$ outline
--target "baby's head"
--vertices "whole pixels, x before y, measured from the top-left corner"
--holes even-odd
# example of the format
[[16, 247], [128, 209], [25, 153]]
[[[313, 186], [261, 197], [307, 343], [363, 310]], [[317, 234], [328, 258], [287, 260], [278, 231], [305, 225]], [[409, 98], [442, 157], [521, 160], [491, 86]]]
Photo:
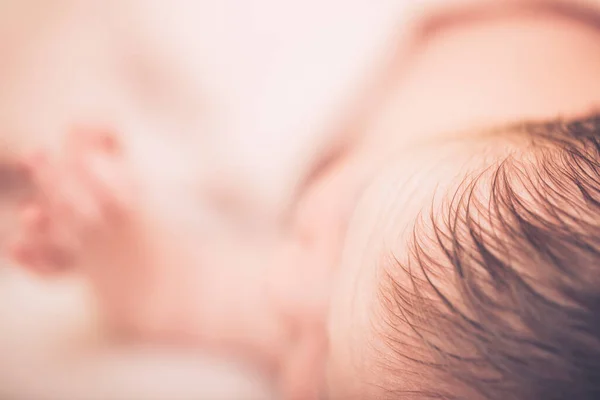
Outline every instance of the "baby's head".
[[350, 223], [331, 312], [329, 382], [330, 398], [396, 398], [543, 399], [595, 399], [600, 392], [600, 327], [597, 316], [600, 311], [600, 222], [600, 117], [596, 115], [584, 119], [515, 125], [493, 131], [481, 138], [465, 137], [422, 148], [388, 169], [365, 192]]

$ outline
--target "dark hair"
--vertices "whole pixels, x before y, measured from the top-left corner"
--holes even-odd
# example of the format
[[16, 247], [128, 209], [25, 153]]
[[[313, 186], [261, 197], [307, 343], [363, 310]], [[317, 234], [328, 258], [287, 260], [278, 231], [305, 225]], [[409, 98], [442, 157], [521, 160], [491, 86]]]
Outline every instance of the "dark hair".
[[600, 399], [600, 115], [574, 121], [525, 124], [510, 130], [524, 132], [529, 143], [477, 175], [468, 177], [445, 205], [421, 216], [414, 227], [409, 256], [406, 261], [397, 260], [385, 266], [387, 278], [381, 292], [385, 321], [383, 331], [388, 355], [381, 357], [381, 365], [399, 379], [385, 389], [391, 399], [422, 398], [481, 398], [493, 400], [524, 399]]

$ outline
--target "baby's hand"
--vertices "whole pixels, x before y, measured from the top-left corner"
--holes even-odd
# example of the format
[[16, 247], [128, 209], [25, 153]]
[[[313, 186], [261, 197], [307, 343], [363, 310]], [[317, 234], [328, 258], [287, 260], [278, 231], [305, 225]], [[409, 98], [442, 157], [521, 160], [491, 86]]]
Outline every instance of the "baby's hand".
[[199, 285], [207, 279], [197, 261], [198, 238], [171, 216], [176, 212], [189, 216], [194, 209], [185, 208], [174, 193], [170, 192], [169, 177], [157, 177], [142, 161], [147, 159], [164, 167], [166, 173], [172, 172], [163, 155], [163, 148], [150, 146], [150, 139], [136, 143], [131, 136], [118, 136], [108, 131], [93, 129], [78, 129], [68, 135], [63, 146], [56, 152], [45, 149], [26, 162], [35, 189], [33, 197], [23, 205], [20, 231], [9, 246], [14, 260], [25, 268], [44, 274], [60, 272], [70, 268], [80, 272], [92, 290], [107, 328], [136, 341], [152, 340], [176, 340], [188, 330], [190, 313], [198, 307]]
[[115, 136], [110, 132], [96, 129], [77, 129], [68, 134], [64, 145], [56, 152], [42, 150], [25, 162], [34, 186], [34, 196], [22, 206], [21, 231], [10, 245], [11, 254], [20, 264], [41, 272], [52, 272], [62, 270], [82, 261], [81, 257], [88, 254], [90, 243], [109, 239], [105, 234], [116, 229], [118, 224], [124, 224], [129, 215], [128, 210], [133, 205], [134, 187], [120, 153], [123, 151]]
[[155, 214], [149, 205], [151, 195], [141, 176], [137, 174], [128, 151], [119, 137], [109, 131], [97, 129], [77, 129], [68, 134], [63, 145], [56, 151], [42, 150], [25, 162], [34, 186], [34, 196], [22, 206], [21, 228], [8, 248], [14, 260], [23, 267], [43, 275], [54, 274], [70, 269], [80, 272], [92, 290], [108, 329], [117, 330], [120, 334], [133, 335], [137, 341], [140, 335], [149, 335], [148, 331], [169, 325], [162, 308], [166, 295], [157, 289], [164, 279], [166, 260], [171, 258], [162, 242], [165, 236], [162, 226], [151, 218]]

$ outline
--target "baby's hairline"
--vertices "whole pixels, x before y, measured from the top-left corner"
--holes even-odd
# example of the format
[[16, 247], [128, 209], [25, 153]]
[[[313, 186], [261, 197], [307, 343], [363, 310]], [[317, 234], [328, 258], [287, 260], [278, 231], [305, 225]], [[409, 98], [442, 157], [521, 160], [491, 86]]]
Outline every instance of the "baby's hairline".
[[[443, 194], [446, 198], [466, 195], [483, 180], [491, 177], [491, 183], [507, 178], [507, 168], [514, 168], [522, 160], [520, 156], [528, 156], [536, 149], [541, 149], [540, 153], [542, 157], [549, 155], [543, 151], [556, 147], [560, 151], [567, 149], [567, 154], [581, 147], [578, 143], [587, 139], [596, 140], [594, 132], [586, 132], [586, 127], [592, 130], [600, 128], [600, 115], [593, 115], [583, 120], [568, 121], [560, 120], [548, 122], [513, 125], [513, 130], [518, 129], [531, 137], [530, 143], [517, 154], [510, 153], [485, 167], [474, 175], [470, 174], [465, 174], [460, 183], [449, 192]], [[388, 362], [390, 349], [389, 340], [395, 341], [397, 346], [399, 338], [390, 335], [391, 324], [398, 321], [398, 315], [392, 315], [390, 321], [390, 313], [398, 312], [397, 304], [395, 312], [390, 305], [390, 294], [396, 289], [396, 296], [401, 285], [394, 273], [390, 273], [390, 268], [401, 266], [401, 262], [395, 259], [392, 253], [383, 255], [387, 260], [382, 261], [384, 272], [380, 281], [379, 298], [378, 303], [384, 318], [388, 318], [387, 328], [383, 330], [380, 322], [373, 323], [373, 328], [377, 334], [373, 341], [380, 341], [383, 335], [383, 342], [389, 342], [383, 347], [388, 354]], [[452, 210], [448, 210], [440, 217], [439, 208], [434, 207], [433, 202], [424, 207], [419, 219], [415, 220], [413, 231], [413, 236], [409, 245], [413, 262], [416, 254], [420, 254], [421, 258], [415, 262], [423, 269], [424, 256], [431, 262], [432, 257], [423, 251], [423, 230], [431, 233], [431, 228], [439, 234], [443, 229], [439, 228], [445, 224], [441, 219], [446, 218], [446, 223], [457, 216]], [[423, 217], [434, 225], [423, 229]], [[382, 344], [378, 343], [371, 347], [381, 348]], [[535, 162], [537, 157], [525, 161]], [[451, 253], [445, 257], [452, 257]], [[381, 368], [386, 367], [383, 362]]]

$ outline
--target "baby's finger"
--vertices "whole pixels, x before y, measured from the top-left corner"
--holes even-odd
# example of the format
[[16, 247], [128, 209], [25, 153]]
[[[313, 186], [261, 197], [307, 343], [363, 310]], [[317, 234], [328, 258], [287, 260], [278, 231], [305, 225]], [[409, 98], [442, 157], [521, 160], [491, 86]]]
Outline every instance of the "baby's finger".
[[66, 171], [61, 171], [56, 161], [47, 152], [41, 151], [31, 156], [26, 162], [34, 185], [34, 202], [42, 208], [48, 216], [55, 217], [60, 216], [63, 220], [72, 219], [72, 213], [73, 207], [69, 204], [68, 189], [68, 185], [66, 185]]
[[16, 238], [16, 243], [21, 245], [18, 248], [26, 250], [15, 253], [15, 256], [24, 257], [23, 261], [33, 264], [46, 264], [55, 268], [63, 268], [69, 266], [72, 259], [70, 255], [75, 254], [80, 244], [80, 238], [77, 231], [72, 229], [61, 220], [59, 224], [39, 206], [35, 204], [32, 204], [24, 207], [21, 216], [22, 231], [20, 237]]
[[[45, 196], [39, 196], [36, 200], [27, 202], [22, 206], [20, 218], [24, 235], [31, 238], [44, 238], [48, 242], [50, 238], [64, 236], [64, 233], [71, 231], [73, 236], [77, 236], [81, 229], [81, 224], [78, 220], [73, 201], [72, 194], [64, 185], [61, 186], [57, 185], [56, 194]], [[45, 201], [39, 197], [45, 197]]]
[[41, 275], [47, 275], [59, 270], [56, 265], [63, 265], [61, 260], [58, 264], [55, 262], [59, 259], [54, 255], [49, 258], [45, 247], [38, 243], [33, 243], [29, 240], [19, 238], [11, 242], [6, 245], [5, 251], [10, 258], [19, 265], [31, 271]]
[[120, 161], [115, 159], [109, 155], [97, 154], [84, 161], [88, 164], [83, 168], [78, 168], [81, 180], [86, 182], [86, 186], [90, 191], [98, 205], [101, 218], [105, 218], [111, 220], [122, 220], [132, 209], [132, 205], [134, 204], [135, 188], [130, 177], [130, 172]]
[[37, 263], [37, 258], [35, 253], [35, 249], [28, 245], [20, 238], [8, 243], [7, 243], [5, 247], [5, 251], [9, 258], [15, 262], [20, 265], [25, 266], [29, 269], [34, 269]]
[[96, 207], [88, 210], [96, 217], [100, 218], [105, 214], [114, 214], [130, 203], [131, 187], [125, 184], [127, 180], [128, 172], [124, 165], [121, 145], [116, 138], [110, 131], [102, 130], [87, 130], [73, 131], [69, 143], [69, 163], [76, 179], [82, 186], [88, 195], [89, 203]]

